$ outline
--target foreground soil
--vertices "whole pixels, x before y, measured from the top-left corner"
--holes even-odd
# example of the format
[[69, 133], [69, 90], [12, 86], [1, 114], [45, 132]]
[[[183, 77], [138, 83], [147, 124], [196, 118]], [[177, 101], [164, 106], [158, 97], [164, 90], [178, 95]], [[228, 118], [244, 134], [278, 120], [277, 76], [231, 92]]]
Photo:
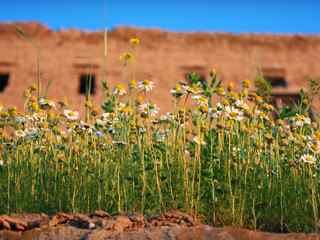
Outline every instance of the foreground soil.
[[136, 240], [141, 239], [169, 240], [173, 239], [184, 240], [199, 239], [204, 240], [208, 239], [221, 240], [245, 240], [249, 239], [256, 240], [291, 239], [300, 240], [320, 240], [320, 235], [314, 234], [303, 234], [299, 233], [281, 234], [265, 233], [230, 227], [222, 228], [217, 228], [199, 223], [193, 217], [177, 211], [172, 211], [165, 214], [146, 219], [143, 215], [125, 215], [111, 216], [107, 213], [102, 211], [97, 211], [92, 215], [59, 213], [50, 217], [44, 214], [1, 215], [0, 218], [0, 239], [14, 240], [19, 239], [45, 240], [53, 239], [62, 240], [66, 239], [71, 240], [75, 239], [84, 240], [124, 239]]

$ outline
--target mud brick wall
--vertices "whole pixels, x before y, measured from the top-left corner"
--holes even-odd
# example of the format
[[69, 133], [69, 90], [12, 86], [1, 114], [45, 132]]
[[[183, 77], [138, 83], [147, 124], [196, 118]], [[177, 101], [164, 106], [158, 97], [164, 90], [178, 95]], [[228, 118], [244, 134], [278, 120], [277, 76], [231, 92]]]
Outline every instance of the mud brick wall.
[[[40, 56], [41, 80], [43, 88], [52, 80], [52, 85], [49, 89], [49, 96], [55, 100], [67, 97], [72, 107], [79, 108], [84, 101], [84, 96], [79, 93], [80, 75], [91, 73], [95, 75], [96, 83], [96, 93], [93, 98], [98, 104], [102, 97], [101, 81], [106, 77], [111, 86], [119, 82], [127, 83], [128, 79], [149, 79], [155, 82], [156, 87], [151, 97], [164, 111], [169, 110], [171, 106], [170, 89], [178, 81], [184, 79], [187, 72], [195, 70], [206, 76], [211, 68], [217, 68], [224, 82], [232, 81], [238, 83], [245, 79], [252, 79], [260, 68], [266, 75], [284, 82], [277, 91], [289, 93], [307, 85], [307, 77], [320, 77], [320, 36], [252, 34], [206, 33], [179, 33], [156, 30], [149, 30], [129, 28], [118, 28], [108, 32], [107, 51], [107, 59], [103, 58], [104, 48], [103, 32], [88, 32], [71, 29], [67, 30], [53, 31], [38, 23], [16, 23], [25, 32], [40, 49]], [[22, 93], [24, 89], [36, 81], [37, 75], [37, 52], [30, 42], [24, 39], [18, 34], [14, 24], [8, 24], [2, 23], [0, 27], [0, 86], [9, 73], [8, 85], [0, 89], [0, 102], [4, 105], [15, 105], [22, 109], [23, 105]], [[139, 37], [142, 41], [136, 52], [136, 63], [124, 70], [118, 57], [128, 49], [131, 37]], [[131, 76], [131, 72], [135, 72], [135, 76]]]

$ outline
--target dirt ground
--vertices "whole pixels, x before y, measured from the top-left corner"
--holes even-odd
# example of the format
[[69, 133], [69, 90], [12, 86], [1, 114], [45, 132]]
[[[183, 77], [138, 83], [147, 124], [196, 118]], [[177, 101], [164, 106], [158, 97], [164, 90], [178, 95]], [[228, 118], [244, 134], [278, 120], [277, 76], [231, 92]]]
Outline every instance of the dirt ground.
[[172, 211], [155, 217], [147, 218], [140, 214], [111, 216], [107, 213], [103, 211], [97, 211], [92, 215], [59, 213], [53, 216], [49, 216], [44, 214], [35, 214], [5, 215], [0, 216], [0, 240], [7, 240], [28, 239], [37, 240], [61, 240], [66, 239], [71, 240], [75, 239], [84, 240], [125, 239], [139, 240], [142, 239], [169, 240], [173, 239], [184, 240], [194, 239], [205, 240], [209, 239], [220, 240], [271, 240], [278, 239], [313, 240], [320, 239], [320, 235], [316, 234], [310, 234], [294, 233], [284, 234], [266, 233], [231, 227], [218, 228], [202, 224], [191, 216], [177, 211]]

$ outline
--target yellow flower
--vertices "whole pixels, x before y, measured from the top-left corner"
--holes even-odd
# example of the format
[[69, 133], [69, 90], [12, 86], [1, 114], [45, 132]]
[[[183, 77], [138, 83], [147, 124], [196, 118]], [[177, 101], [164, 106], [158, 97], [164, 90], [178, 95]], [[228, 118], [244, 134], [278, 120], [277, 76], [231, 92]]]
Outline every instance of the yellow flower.
[[32, 102], [30, 105], [31, 110], [35, 112], [37, 112], [41, 109], [39, 109], [39, 106], [36, 102]]
[[320, 141], [320, 130], [319, 130], [317, 131], [316, 131], [314, 135], [315, 135], [316, 140]]
[[193, 84], [190, 86], [183, 86], [188, 93], [195, 94], [201, 94], [202, 92], [202, 88], [197, 84]]
[[125, 89], [125, 86], [122, 84], [118, 84], [114, 87], [113, 92], [113, 94], [119, 96], [125, 95], [127, 93]]
[[200, 104], [199, 109], [202, 113], [208, 113], [209, 112], [209, 108], [208, 105], [201, 105]]
[[245, 79], [242, 83], [243, 88], [249, 88], [250, 86], [250, 81], [246, 79], [246, 81]]
[[234, 99], [239, 99], [239, 95], [235, 92], [234, 91], [230, 91], [229, 94], [230, 97]]
[[8, 117], [8, 113], [6, 112], [0, 112], [0, 116], [1, 118], [5, 118]]
[[225, 95], [225, 91], [224, 88], [220, 87], [216, 89], [217, 94], [221, 96]]
[[140, 44], [140, 39], [136, 37], [134, 38], [132, 38], [130, 39], [130, 43], [134, 46], [136, 46]]
[[186, 93], [186, 90], [180, 85], [182, 84], [176, 84], [174, 88], [170, 90], [172, 91], [170, 91], [172, 95], [172, 96], [178, 98], [182, 96]]
[[124, 105], [126, 106], [122, 106], [119, 108], [119, 112], [124, 114], [127, 115], [131, 114], [133, 111], [133, 110], [130, 106]]
[[14, 107], [12, 107], [8, 109], [8, 112], [9, 116], [13, 117], [16, 116], [17, 112], [16, 108]]
[[230, 82], [227, 87], [228, 92], [229, 91], [232, 91], [234, 88], [234, 83], [232, 82]]
[[131, 89], [132, 90], [137, 88], [137, 83], [135, 79], [131, 80], [130, 79], [129, 85], [129, 89]]
[[143, 103], [145, 99], [144, 96], [140, 95], [138, 95], [135, 100], [135, 102], [137, 106], [142, 104]]
[[133, 54], [129, 52], [127, 52], [123, 53], [120, 57], [120, 61], [123, 61], [125, 65], [126, 64], [130, 62], [130, 61], [134, 60], [134, 56]]
[[34, 84], [30, 86], [29, 89], [30, 92], [33, 92], [37, 90], [37, 88], [35, 84]]

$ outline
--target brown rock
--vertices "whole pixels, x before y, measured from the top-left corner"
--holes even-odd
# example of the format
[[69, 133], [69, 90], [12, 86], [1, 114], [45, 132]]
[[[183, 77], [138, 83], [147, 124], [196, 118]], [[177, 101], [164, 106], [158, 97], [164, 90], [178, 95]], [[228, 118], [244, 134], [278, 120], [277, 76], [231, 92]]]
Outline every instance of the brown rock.
[[99, 240], [108, 239], [112, 239], [112, 237], [114, 234], [115, 233], [109, 230], [103, 229], [98, 229], [100, 230], [95, 230], [89, 234], [88, 235], [86, 239], [87, 240]]
[[5, 230], [1, 230], [3, 231], [0, 230], [0, 238], [2, 240], [20, 240], [21, 238], [21, 232], [17, 232]]
[[129, 218], [130, 220], [133, 224], [133, 228], [138, 229], [138, 228], [142, 228], [146, 226], [146, 222], [144, 216], [141, 214], [135, 214], [133, 215], [129, 215]]
[[27, 229], [28, 229], [28, 224], [24, 219], [20, 218], [14, 217], [3, 215], [2, 217], [3, 221], [9, 223], [10, 225], [10, 229], [19, 231], [23, 231]]
[[49, 226], [55, 226], [59, 224], [63, 224], [68, 222], [69, 221], [73, 219], [73, 216], [69, 214], [63, 213], [58, 213], [57, 215], [53, 216], [49, 223]]
[[59, 225], [59, 226], [44, 228], [40, 230], [33, 230], [27, 231], [22, 234], [22, 239], [31, 240], [74, 240], [85, 239], [87, 235], [89, 232], [89, 230], [77, 228], [73, 227], [74, 226]]
[[11, 229], [10, 224], [1, 217], [0, 218], [0, 229], [5, 229], [10, 230]]
[[[170, 239], [183, 240], [292, 240], [320, 240], [320, 235], [299, 233], [281, 234], [267, 233], [232, 227], [216, 228], [196, 222], [193, 217], [178, 211], [171, 211], [146, 221], [142, 215], [136, 214], [128, 217], [123, 215], [110, 218], [103, 218], [95, 216], [91, 218], [83, 214], [68, 214], [60, 213], [54, 216], [51, 221], [51, 225], [39, 223], [35, 228], [28, 230], [30, 222], [38, 222], [46, 216], [27, 214], [23, 215], [5, 216], [0, 216], [0, 224], [8, 223], [10, 228], [14, 231], [0, 230], [0, 240], [15, 240], [19, 239], [30, 240], [61, 240], [59, 239], [77, 240], [81, 239], [85, 240], [124, 239], [139, 240], [143, 239], [164, 240]], [[105, 225], [95, 225], [95, 229], [90, 228], [90, 224], [95, 223], [95, 218], [105, 222]]]
[[110, 218], [111, 216], [106, 212], [102, 210], [96, 210], [92, 215], [91, 213], [91, 217], [95, 217], [94, 216], [102, 218]]
[[71, 220], [70, 221], [70, 225], [74, 226], [79, 228], [92, 229], [96, 227], [96, 225], [93, 221], [92, 219], [87, 216], [83, 214], [75, 214]]
[[133, 225], [132, 221], [126, 216], [119, 216], [117, 217], [116, 217], [115, 221], [112, 227], [113, 230], [118, 232], [122, 232], [131, 228]]
[[143, 239], [164, 240], [170, 239], [183, 240], [263, 240], [320, 240], [320, 236], [315, 234], [296, 234], [292, 233], [288, 234], [276, 234], [259, 232], [236, 228], [229, 227], [227, 228], [215, 228], [205, 225], [198, 225], [190, 227], [184, 225], [180, 226], [173, 226], [151, 227], [135, 229], [128, 228], [128, 221], [124, 217], [118, 218], [118, 224], [121, 222], [122, 227], [114, 229], [102, 229], [90, 230], [72, 227], [73, 226], [62, 225], [54, 227], [44, 227], [23, 232], [24, 233], [4, 230], [0, 232], [0, 239], [17, 240], [15, 239], [36, 240], [55, 240], [66, 239], [70, 240], [77, 239], [95, 240], [114, 239], [139, 240]]
[[175, 226], [180, 225], [193, 226], [197, 222], [193, 217], [189, 215], [176, 210], [172, 211], [170, 211], [161, 215], [157, 217], [152, 217], [154, 218], [149, 219], [149, 223], [154, 226]]

